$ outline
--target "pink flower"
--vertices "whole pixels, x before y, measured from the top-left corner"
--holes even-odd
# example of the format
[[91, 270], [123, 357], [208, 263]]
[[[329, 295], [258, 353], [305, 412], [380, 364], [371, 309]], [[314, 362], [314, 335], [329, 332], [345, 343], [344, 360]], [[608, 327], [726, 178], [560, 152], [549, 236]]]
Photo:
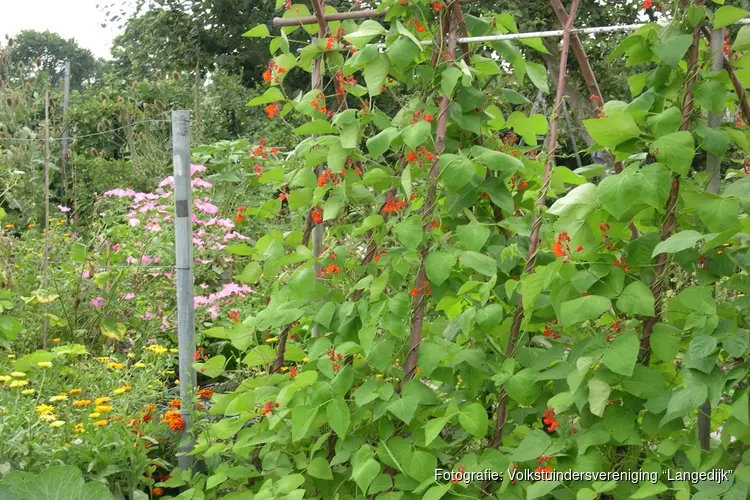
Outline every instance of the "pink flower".
[[71, 209], [68, 207], [61, 205], [57, 205], [58, 210], [59, 210], [64, 213], [70, 212]]
[[202, 212], [209, 215], [213, 215], [217, 214], [219, 210], [217, 206], [214, 205], [209, 202], [204, 202], [202, 203], [198, 200], [196, 200], [195, 203], [197, 209]]
[[126, 263], [131, 264], [135, 264], [139, 261], [137, 259], [131, 256], [130, 256], [126, 258]]
[[134, 298], [135, 296], [136, 295], [132, 292], [129, 292], [125, 294], [121, 297], [125, 300], [130, 300]]
[[104, 305], [105, 300], [104, 298], [99, 296], [93, 299], [89, 302], [92, 308], [99, 309]]
[[153, 262], [157, 264], [160, 263], [160, 258], [158, 257], [154, 257], [153, 260]]
[[195, 164], [191, 164], [191, 177], [196, 173], [206, 171], [206, 167], [203, 165]]
[[139, 241], [140, 242], [136, 242], [135, 245], [135, 246], [139, 248], [142, 247], [143, 243]]
[[174, 185], [174, 180], [173, 176], [169, 176], [164, 179], [159, 183], [158, 187], [161, 188], [169, 186], [169, 187], [173, 187]]
[[121, 248], [120, 244], [114, 244], [112, 248], [113, 251], [116, 252]]
[[87, 270], [83, 272], [81, 276], [82, 279], [87, 279], [89, 278], [91, 274], [89, 270]]
[[154, 315], [148, 310], [143, 314], [142, 318], [145, 320], [150, 320], [154, 318]]
[[145, 265], [148, 265], [152, 263], [153, 261], [154, 260], [150, 257], [144, 254], [141, 258], [141, 263]]
[[150, 338], [146, 340], [146, 343], [147, 345], [158, 342], [157, 341], [157, 339], [155, 338]]
[[130, 220], [129, 218], [128, 225], [130, 225], [132, 227], [136, 227], [140, 225], [140, 220], [135, 218], [131, 218]]
[[210, 183], [202, 179], [198, 178], [197, 179], [193, 179], [191, 183], [191, 187], [194, 189], [196, 188], [209, 189], [213, 187], [213, 184]]
[[211, 319], [214, 320], [218, 318], [219, 314], [219, 307], [218, 305], [214, 305], [208, 308], [208, 309]]

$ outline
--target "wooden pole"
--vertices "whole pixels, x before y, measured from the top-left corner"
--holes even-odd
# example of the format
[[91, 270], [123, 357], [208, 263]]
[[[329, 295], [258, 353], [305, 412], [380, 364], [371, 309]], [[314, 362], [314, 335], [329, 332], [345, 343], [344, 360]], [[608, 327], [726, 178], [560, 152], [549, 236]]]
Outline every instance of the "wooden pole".
[[[573, 0], [569, 16], [564, 28], [563, 42], [560, 57], [560, 63], [554, 108], [552, 114], [547, 158], [545, 166], [542, 188], [536, 203], [536, 212], [531, 231], [529, 247], [525, 269], [526, 274], [531, 273], [535, 265], [536, 257], [538, 251], [540, 232], [543, 214], [542, 209], [546, 204], [547, 194], [551, 181], [551, 175], [555, 158], [559, 126], [559, 116], [562, 109], [562, 105], [572, 25], [575, 19], [579, 1]], [[502, 444], [503, 428], [506, 420], [507, 406], [507, 393], [502, 385], [498, 397], [499, 404], [494, 436], [491, 442], [492, 448], [497, 448]], [[506, 359], [513, 356], [523, 317], [523, 306], [522, 297], [519, 297], [506, 349]]]
[[[49, 190], [50, 186], [49, 175], [50, 149], [49, 147], [50, 137], [49, 112], [50, 94], [48, 88], [45, 92], [45, 150], [44, 173], [44, 202], [45, 206], [44, 225], [45, 230], [44, 237], [43, 266], [43, 289], [47, 290], [49, 283], [49, 242], [50, 238], [49, 231], [50, 227], [49, 222], [50, 215], [49, 210], [50, 201]], [[47, 315], [48, 307], [45, 303], [45, 314], [43, 320], [42, 345], [45, 349], [47, 345], [48, 327], [48, 319]]]
[[63, 96], [63, 126], [61, 142], [61, 168], [60, 197], [64, 200], [66, 192], [67, 180], [67, 166], [69, 139], [68, 124], [66, 121], [69, 104], [70, 88], [70, 69], [71, 71], [70, 61], [65, 61]]
[[190, 420], [193, 406], [197, 376], [193, 366], [193, 356], [195, 351], [193, 251], [192, 244], [192, 211], [190, 161], [190, 119], [188, 110], [177, 110], [172, 112], [173, 166], [175, 205], [175, 240], [177, 295], [177, 318], [179, 365], [180, 411], [185, 423], [181, 438], [182, 444], [180, 450], [182, 454], [178, 458], [178, 466], [189, 471], [193, 464], [192, 457], [187, 455], [193, 449], [193, 441], [190, 433], [191, 427]]

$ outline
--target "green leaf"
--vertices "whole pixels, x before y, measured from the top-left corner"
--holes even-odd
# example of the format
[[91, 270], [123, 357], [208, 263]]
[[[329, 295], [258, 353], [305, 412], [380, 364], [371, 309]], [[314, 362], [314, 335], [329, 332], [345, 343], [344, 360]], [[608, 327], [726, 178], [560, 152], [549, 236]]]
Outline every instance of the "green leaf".
[[378, 214], [366, 217], [361, 226], [355, 229], [352, 233], [353, 236], [358, 236], [370, 230], [380, 226], [384, 223], [382, 216]]
[[361, 464], [358, 464], [353, 467], [352, 474], [353, 479], [362, 491], [364, 493], [366, 492], [369, 486], [375, 478], [380, 472], [381, 468], [380, 464], [374, 459], [370, 458], [370, 459]]
[[481, 404], [474, 402], [459, 412], [459, 423], [467, 432], [477, 438], [482, 438], [486, 435], [489, 425], [489, 420], [487, 415], [487, 411]]
[[428, 279], [433, 282], [436, 286], [442, 285], [449, 276], [450, 276], [452, 269], [456, 262], [456, 258], [451, 254], [440, 251], [430, 252], [425, 261], [425, 268]]
[[248, 102], [247, 106], [255, 106], [283, 101], [285, 100], [284, 95], [278, 87], [270, 87], [261, 95], [256, 97]]
[[88, 500], [113, 500], [113, 496], [105, 484], [100, 482], [93, 482], [85, 483], [80, 471], [74, 466], [64, 465], [66, 466], [52, 466], [45, 469], [38, 475], [20, 471], [13, 471], [4, 476], [0, 482], [0, 494], [9, 500], [69, 500], [73, 499]]
[[558, 481], [546, 480], [541, 480], [543, 481], [538, 481], [530, 485], [527, 490], [526, 495], [527, 500], [534, 500], [546, 497], [548, 494], [562, 484], [562, 483]]
[[512, 458], [513, 462], [525, 462], [531, 460], [536, 460], [539, 456], [543, 455], [552, 443], [552, 438], [543, 431], [539, 429], [534, 429], [525, 436], [513, 453]]
[[456, 229], [456, 233], [460, 242], [470, 250], [477, 251], [481, 250], [491, 235], [490, 229], [485, 226], [480, 224], [473, 220], [470, 224], [458, 226]]
[[688, 352], [689, 356], [693, 359], [700, 359], [708, 357], [717, 348], [717, 339], [707, 335], [700, 335], [693, 338], [689, 345]]
[[732, 6], [722, 6], [714, 13], [714, 29], [719, 29], [732, 24], [748, 16], [749, 12], [740, 8]]
[[342, 438], [346, 436], [346, 433], [349, 427], [351, 418], [348, 406], [343, 398], [339, 396], [333, 399], [326, 407], [326, 416], [328, 420], [328, 423], [333, 431]]
[[581, 297], [562, 303], [561, 308], [560, 321], [567, 327], [593, 319], [598, 317], [611, 307], [611, 303], [608, 298], [600, 296], [590, 295]]
[[450, 483], [440, 485], [431, 487], [425, 494], [422, 498], [422, 500], [439, 500], [449, 491], [451, 487]]
[[668, 404], [666, 413], [662, 419], [660, 425], [662, 425], [676, 418], [681, 417], [703, 404], [707, 398], [708, 394], [706, 385], [698, 384], [687, 387], [685, 390], [674, 392]]
[[243, 363], [247, 365], [251, 368], [253, 367], [265, 365], [272, 363], [276, 356], [275, 352], [272, 347], [265, 345], [255, 346], [243, 359]]
[[671, 362], [679, 351], [681, 330], [673, 326], [666, 323], [655, 323], [650, 341], [651, 348], [654, 355], [661, 360]]
[[695, 99], [703, 108], [716, 113], [721, 113], [726, 101], [727, 91], [726, 85], [724, 82], [717, 80], [708, 80], [710, 81], [705, 81], [695, 87], [694, 91]]
[[717, 233], [737, 227], [739, 218], [739, 203], [736, 198], [728, 197], [723, 197], [707, 193], [703, 193], [698, 208], [698, 214], [700, 218], [706, 225], [709, 231]]
[[651, 256], [652, 258], [662, 253], [675, 253], [692, 247], [701, 240], [703, 239], [704, 235], [692, 230], [686, 230], [672, 235], [668, 239], [657, 244], [654, 249]]
[[527, 74], [534, 85], [544, 93], [549, 93], [549, 88], [547, 80], [547, 70], [544, 65], [527, 61], [526, 64]]
[[387, 410], [391, 412], [395, 416], [407, 424], [409, 424], [413, 418], [419, 405], [419, 397], [415, 394], [410, 394], [406, 396], [397, 398], [388, 405]]
[[393, 139], [394, 139], [399, 135], [399, 131], [394, 127], [388, 127], [376, 135], [370, 138], [366, 141], [366, 145], [371, 156], [375, 158], [379, 157], [388, 150]]
[[460, 262], [462, 266], [468, 267], [486, 276], [492, 277], [497, 275], [497, 263], [495, 259], [480, 253], [473, 251], [465, 251], [460, 256]]
[[537, 381], [540, 372], [529, 368], [525, 368], [512, 376], [505, 382], [505, 388], [508, 395], [512, 400], [523, 406], [531, 406], [541, 393], [541, 386]]
[[304, 405], [302, 406], [297, 406], [292, 409], [292, 442], [298, 441], [304, 438], [309, 431], [317, 415], [320, 406], [310, 405]]
[[608, 405], [604, 412], [604, 421], [607, 429], [611, 436], [618, 441], [623, 442], [628, 438], [634, 429], [637, 419], [636, 415], [622, 406], [616, 405]]
[[448, 416], [430, 420], [425, 426], [425, 447], [435, 440], [450, 419]]
[[592, 138], [600, 145], [612, 149], [623, 142], [640, 136], [640, 128], [637, 124], [632, 116], [626, 113], [618, 112], [602, 118], [585, 120], [583, 122], [584, 126]]
[[6, 315], [0, 315], [0, 332], [2, 332], [6, 340], [14, 340], [22, 330], [22, 326], [20, 322], [14, 317]]
[[462, 156], [447, 153], [439, 156], [439, 162], [440, 176], [447, 188], [451, 191], [455, 192], [459, 190], [463, 187], [472, 179], [476, 172], [476, 167], [472, 161]]
[[363, 22], [358, 28], [357, 31], [350, 33], [343, 37], [356, 48], [361, 50], [367, 43], [377, 36], [385, 34], [387, 32], [383, 26], [376, 21], [368, 19]]
[[597, 189], [595, 184], [587, 183], [573, 189], [563, 197], [556, 200], [549, 210], [550, 214], [562, 217], [570, 217], [576, 219], [584, 219], [587, 215], [596, 210], [599, 206], [599, 201], [596, 194]]
[[652, 144], [651, 149], [654, 153], [658, 161], [674, 172], [681, 175], [686, 176], [690, 169], [695, 153], [695, 147], [692, 134], [686, 131], [679, 131], [662, 136]]
[[652, 116], [647, 119], [647, 124], [651, 130], [654, 136], [658, 138], [671, 133], [677, 132], [682, 122], [682, 114], [679, 108], [672, 106], [656, 115]]
[[321, 134], [337, 134], [340, 132], [326, 120], [318, 119], [306, 123], [294, 129], [294, 133], [298, 135]]
[[653, 498], [669, 489], [667, 486], [660, 482], [654, 483], [646, 482], [632, 495], [629, 497], [632, 499], [640, 499]]
[[333, 480], [333, 475], [329, 463], [324, 457], [320, 456], [310, 461], [307, 468], [307, 473], [312, 477], [325, 480]]
[[750, 48], [750, 26], [745, 25], [741, 27], [738, 33], [732, 46], [732, 51], [744, 51]]
[[207, 362], [203, 363], [195, 363], [194, 366], [197, 371], [203, 375], [209, 377], [214, 378], [218, 376], [223, 373], [226, 361], [226, 357], [222, 355], [218, 355], [210, 358]]
[[656, 44], [651, 47], [651, 50], [663, 61], [668, 65], [675, 68], [684, 56], [688, 49], [692, 44], [692, 35], [686, 34], [681, 34], [670, 37], [664, 41]]
[[267, 26], [264, 24], [259, 24], [253, 28], [241, 35], [241, 36], [246, 37], [255, 37], [264, 38], [270, 36], [270, 33]]
[[588, 383], [589, 393], [588, 400], [591, 413], [597, 416], [602, 417], [605, 409], [608, 404], [609, 396], [611, 392], [611, 388], [607, 383], [597, 379], [591, 379]]
[[424, 232], [421, 223], [421, 217], [418, 215], [414, 215], [404, 220], [394, 226], [392, 230], [398, 241], [408, 249], [413, 251], [418, 248], [422, 240]]
[[[382, 88], [383, 85], [390, 69], [389, 59], [383, 54], [378, 54], [377, 58], [366, 65], [363, 72], [364, 77], [368, 92], [372, 96], [377, 96], [381, 94]], [[370, 20], [364, 22], [366, 23]]]
[[597, 197], [605, 209], [616, 218], [619, 219], [629, 211], [635, 205], [640, 203], [644, 193], [644, 180], [642, 176], [638, 175], [626, 174], [624, 172], [618, 175], [606, 176], [597, 187]]
[[406, 145], [413, 150], [415, 150], [425, 142], [429, 138], [431, 131], [431, 123], [426, 121], [422, 120], [409, 126], [401, 132], [401, 137]]
[[631, 332], [627, 332], [616, 336], [609, 348], [605, 353], [602, 359], [603, 364], [610, 370], [615, 373], [629, 377], [632, 375], [637, 359], [640, 347], [640, 344], [637, 336]]
[[651, 291], [645, 284], [640, 281], [634, 281], [627, 286], [617, 300], [616, 306], [619, 311], [624, 313], [633, 315], [654, 316], [654, 297]]

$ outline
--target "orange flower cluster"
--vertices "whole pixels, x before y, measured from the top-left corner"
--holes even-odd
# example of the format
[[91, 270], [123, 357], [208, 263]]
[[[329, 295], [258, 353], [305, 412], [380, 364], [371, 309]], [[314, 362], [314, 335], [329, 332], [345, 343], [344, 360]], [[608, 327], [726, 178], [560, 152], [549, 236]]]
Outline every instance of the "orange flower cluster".
[[292, 366], [290, 370], [290, 378], [292, 378], [296, 377], [297, 373], [297, 369], [296, 366]]
[[198, 397], [202, 399], [209, 399], [213, 396], [213, 391], [209, 389], [200, 389], [198, 392]]
[[[209, 356], [205, 354], [204, 349], [203, 347], [199, 347], [196, 351], [193, 356], [194, 361], [198, 361], [202, 359], [205, 361], [209, 359]], [[231, 313], [230, 316], [231, 318]]]
[[569, 247], [570, 238], [566, 232], [563, 232], [558, 235], [557, 240], [551, 247], [554, 252], [555, 257], [563, 257], [570, 252], [570, 245]]
[[547, 426], [546, 429], [548, 432], [552, 432], [559, 427], [559, 424], [555, 418], [555, 411], [551, 408], [547, 408], [544, 413], [543, 419], [543, 423]]
[[560, 338], [560, 334], [556, 332], [555, 333], [549, 325], [545, 325], [544, 332], [543, 330], [543, 334], [546, 338], [551, 336], [555, 339], [559, 339]]
[[265, 110], [269, 119], [272, 119], [281, 112], [281, 108], [279, 103], [272, 103], [274, 104], [269, 104], [265, 106]]
[[431, 292], [428, 281], [423, 281], [418, 289], [417, 287], [416, 287], [412, 289], [410, 293], [412, 297], [417, 297], [417, 296], [421, 290], [425, 295], [429, 295]]
[[334, 371], [338, 371], [340, 369], [340, 365], [335, 361], [342, 361], [343, 358], [341, 354], [337, 354], [334, 349], [328, 350], [329, 358], [333, 363], [333, 367]]
[[170, 429], [175, 431], [182, 430], [185, 426], [185, 422], [178, 410], [171, 410], [167, 411], [162, 421], [169, 424]]
[[323, 104], [319, 105], [318, 101], [315, 99], [311, 100], [311, 104], [310, 102], [311, 107], [324, 113], [327, 113], [329, 117], [332, 116], [333, 112], [331, 111], [327, 111], [327, 107], [326, 107], [324, 98], [322, 98]]
[[280, 76], [278, 75], [285, 73], [286, 69], [277, 65], [275, 61], [271, 60], [268, 65], [268, 69], [263, 73], [263, 78], [265, 82], [269, 82], [273, 81], [273, 83], [280, 83]]
[[461, 481], [466, 470], [464, 465], [458, 465], [456, 468], [456, 472], [455, 476], [452, 480], [453, 484], [457, 484]]
[[425, 108], [421, 107], [418, 111], [414, 113], [412, 123], [415, 124], [421, 119], [428, 122], [433, 122], [434, 118], [432, 114], [425, 114], [423, 115]]
[[538, 458], [538, 462], [539, 466], [535, 471], [536, 473], [540, 473], [543, 479], [548, 479], [551, 474], [552, 470], [548, 464], [551, 460], [552, 456], [543, 455]]
[[651, 8], [653, 5], [653, 1], [651, 0], [644, 0], [642, 7], [645, 10]]
[[413, 163], [419, 160], [418, 163], [420, 167], [423, 166], [423, 162], [420, 158], [424, 157], [427, 161], [432, 161], [435, 159], [435, 155], [433, 152], [427, 151], [423, 145], [417, 152], [411, 150], [406, 156], [407, 160], [411, 163]]
[[[235, 217], [236, 222], [240, 222], [242, 221], [244, 217], [244, 213], [246, 212], [246, 207], [244, 206], [240, 206]], [[258, 165], [256, 165], [256, 166], [258, 170], [256, 170], [256, 174], [259, 178], [258, 169], [262, 172], [262, 168]]]
[[391, 198], [387, 200], [383, 209], [383, 213], [395, 213], [402, 209], [406, 207], [407, 203], [405, 200], [402, 200]]
[[264, 407], [261, 414], [265, 415], [271, 412], [272, 412], [274, 407], [278, 408], [279, 407], [279, 403], [274, 403], [270, 401], [268, 401]]
[[340, 69], [336, 74], [335, 77], [336, 86], [338, 95], [344, 95], [347, 89], [358, 84], [355, 75], [347, 75], [346, 77]]
[[380, 259], [383, 254], [388, 253], [384, 250], [381, 250], [375, 255], [373, 260], [378, 263]]
[[317, 275], [321, 278], [324, 278], [330, 274], [337, 275], [341, 272], [341, 268], [338, 266], [334, 264], [328, 264], [328, 266], [320, 270], [319, 274]]
[[[265, 160], [268, 156], [268, 152], [266, 151], [267, 147], [267, 142], [265, 139], [261, 139], [258, 146], [253, 149], [251, 153], [251, 157], [259, 156]], [[275, 147], [268, 148], [271, 154], [275, 155], [278, 153], [278, 149]]]
[[236, 310], [232, 310], [228, 315], [231, 320], [236, 324], [239, 323], [240, 319], [240, 316], [238, 311]]
[[315, 207], [311, 212], [311, 217], [316, 224], [319, 224], [323, 222], [323, 212], [321, 208], [319, 207]]
[[438, 1], [436, 1], [432, 3], [432, 5], [434, 12], [438, 12], [442, 9], [443, 5]]
[[173, 408], [180, 408], [181, 404], [179, 399], [172, 399], [174, 400], [170, 401], [169, 406]]
[[[330, 169], [326, 169], [318, 178], [318, 186], [321, 187], [326, 185], [329, 181], [338, 184], [341, 182], [341, 178], [336, 178], [336, 176]], [[341, 171], [345, 174], [345, 169]]]
[[414, 25], [416, 30], [418, 33], [422, 33], [426, 30], [425, 26], [420, 23], [416, 18], [412, 18], [407, 22], [407, 26], [411, 26]]
[[629, 272], [629, 268], [627, 264], [625, 262], [625, 258], [623, 257], [620, 259], [616, 259], [613, 264], [616, 267], [620, 267], [622, 268], [624, 272]]

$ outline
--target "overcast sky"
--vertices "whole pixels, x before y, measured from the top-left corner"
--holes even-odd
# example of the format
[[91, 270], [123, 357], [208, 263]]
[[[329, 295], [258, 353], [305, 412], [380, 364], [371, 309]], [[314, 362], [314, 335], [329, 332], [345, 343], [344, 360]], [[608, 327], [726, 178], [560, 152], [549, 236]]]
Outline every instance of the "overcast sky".
[[100, 27], [105, 18], [105, 13], [95, 6], [106, 4], [108, 0], [0, 0], [2, 7], [0, 11], [0, 37], [4, 38], [4, 34], [14, 35], [24, 29], [30, 29], [38, 31], [48, 30], [59, 34], [65, 39], [74, 38], [79, 45], [90, 50], [97, 57], [109, 57], [112, 39], [117, 35], [119, 30], [116, 25], [109, 25], [105, 28]]

